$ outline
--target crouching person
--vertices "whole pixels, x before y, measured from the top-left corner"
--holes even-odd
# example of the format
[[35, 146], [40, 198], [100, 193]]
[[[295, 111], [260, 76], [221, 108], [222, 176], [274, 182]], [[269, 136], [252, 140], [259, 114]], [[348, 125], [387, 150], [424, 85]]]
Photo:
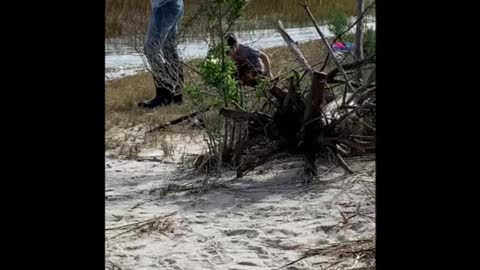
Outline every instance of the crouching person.
[[230, 57], [235, 61], [237, 67], [238, 73], [238, 78], [243, 85], [255, 87], [258, 83], [260, 78], [265, 77], [272, 78], [272, 75], [269, 57], [264, 53], [257, 49], [251, 47], [247, 45], [239, 44], [234, 34], [229, 33], [226, 38], [227, 43], [229, 48], [228, 55]]

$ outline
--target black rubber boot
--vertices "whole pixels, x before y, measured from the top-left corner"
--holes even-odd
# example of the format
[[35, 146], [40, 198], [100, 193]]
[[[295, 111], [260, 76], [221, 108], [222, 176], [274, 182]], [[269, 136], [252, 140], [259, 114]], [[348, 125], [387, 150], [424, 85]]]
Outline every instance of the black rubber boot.
[[183, 96], [181, 93], [173, 97], [173, 102], [176, 104], [182, 104], [183, 102]]
[[140, 107], [145, 108], [149, 108], [151, 109], [156, 107], [165, 106], [169, 105], [173, 100], [173, 96], [170, 90], [167, 89], [163, 87], [158, 87], [160, 88], [156, 88], [156, 95], [152, 100], [141, 102], [137, 105]]

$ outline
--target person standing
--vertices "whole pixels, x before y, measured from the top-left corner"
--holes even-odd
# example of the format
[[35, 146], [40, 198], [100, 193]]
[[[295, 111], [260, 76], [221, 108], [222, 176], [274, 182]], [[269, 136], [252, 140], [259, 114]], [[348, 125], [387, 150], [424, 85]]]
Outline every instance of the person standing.
[[183, 86], [183, 68], [177, 50], [176, 37], [178, 24], [183, 14], [184, 8], [183, 0], [151, 0], [152, 11], [148, 28], [146, 41], [144, 47], [144, 53], [150, 66], [154, 81], [155, 89], [155, 97], [148, 101], [139, 102], [138, 106], [145, 108], [154, 108], [160, 106], [165, 106], [173, 103], [180, 103], [183, 98], [182, 92]]

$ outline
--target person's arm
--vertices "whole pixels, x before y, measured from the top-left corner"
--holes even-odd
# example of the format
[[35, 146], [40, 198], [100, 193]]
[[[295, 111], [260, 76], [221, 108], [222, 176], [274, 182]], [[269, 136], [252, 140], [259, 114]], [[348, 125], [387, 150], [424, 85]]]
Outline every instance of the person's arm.
[[260, 57], [263, 62], [265, 66], [265, 72], [268, 77], [273, 78], [273, 75], [271, 71], [270, 61], [269, 56], [262, 52], [260, 52]]

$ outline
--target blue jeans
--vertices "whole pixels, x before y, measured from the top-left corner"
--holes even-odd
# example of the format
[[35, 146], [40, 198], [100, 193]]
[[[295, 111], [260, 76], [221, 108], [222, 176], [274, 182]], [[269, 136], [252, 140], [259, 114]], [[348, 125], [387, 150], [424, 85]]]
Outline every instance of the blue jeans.
[[183, 70], [177, 50], [176, 45], [176, 39], [177, 25], [183, 14], [183, 0], [165, 0], [159, 8], [153, 8], [147, 32], [147, 36], [144, 48], [145, 55], [150, 65], [156, 88], [166, 88], [177, 94], [181, 90], [183, 82]]

